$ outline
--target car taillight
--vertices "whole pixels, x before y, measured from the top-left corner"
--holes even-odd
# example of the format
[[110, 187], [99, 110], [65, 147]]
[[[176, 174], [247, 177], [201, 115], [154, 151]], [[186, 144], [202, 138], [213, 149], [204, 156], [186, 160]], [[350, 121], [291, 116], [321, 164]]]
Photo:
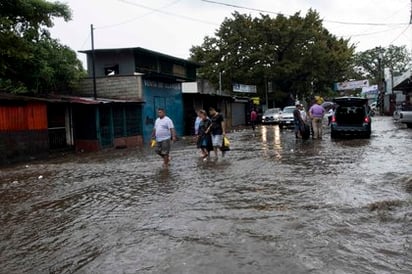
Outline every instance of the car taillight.
[[334, 123], [336, 122], [336, 117], [334, 116], [332, 116], [331, 122]]
[[370, 123], [370, 119], [367, 115], [364, 119], [365, 124], [366, 123]]

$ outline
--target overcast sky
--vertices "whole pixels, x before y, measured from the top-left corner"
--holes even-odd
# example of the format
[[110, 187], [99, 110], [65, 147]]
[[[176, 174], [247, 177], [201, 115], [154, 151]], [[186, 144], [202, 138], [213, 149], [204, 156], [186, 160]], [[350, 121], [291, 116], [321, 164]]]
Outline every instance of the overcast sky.
[[[95, 48], [141, 47], [183, 58], [188, 58], [191, 46], [200, 45], [206, 35], [213, 35], [225, 17], [230, 17], [235, 10], [258, 17], [259, 12], [251, 10], [222, 5], [199, 0], [61, 0], [69, 5], [73, 14], [73, 21], [65, 22], [59, 19], [55, 21], [55, 25], [51, 32], [53, 37], [77, 51], [91, 48], [90, 39], [90, 24], [94, 24]], [[324, 26], [332, 33], [339, 37], [350, 38], [351, 42], [356, 45], [358, 51], [362, 51], [376, 46], [405, 45], [410, 49], [412, 45], [412, 26], [408, 25], [410, 19], [411, 5], [411, 0], [236, 0], [216, 0], [216, 2], [268, 11], [271, 16], [275, 16], [276, 12], [289, 15], [299, 12], [304, 16], [309, 8], [316, 9], [324, 20]], [[81, 61], [85, 60], [80, 53]]]

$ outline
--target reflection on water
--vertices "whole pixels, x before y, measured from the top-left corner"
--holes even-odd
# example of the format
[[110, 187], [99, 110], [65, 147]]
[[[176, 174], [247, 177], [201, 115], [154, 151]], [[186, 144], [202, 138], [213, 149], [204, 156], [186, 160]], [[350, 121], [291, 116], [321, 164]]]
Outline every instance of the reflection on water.
[[200, 160], [196, 148], [185, 143], [175, 144], [172, 152], [173, 160], [170, 169], [162, 169], [161, 159], [150, 150], [113, 151], [70, 157], [55, 162], [39, 162], [0, 170], [0, 223], [2, 230], [0, 237], [0, 273], [345, 273], [409, 273], [412, 268], [411, 260], [412, 182], [412, 171], [409, 158], [412, 152], [412, 131], [395, 128], [390, 119], [378, 118], [374, 122], [374, 135], [370, 140], [346, 140], [332, 141], [326, 134], [324, 140], [296, 140], [292, 130], [280, 130], [278, 126], [261, 126], [256, 137], [248, 130], [229, 134], [232, 147], [225, 158]]
[[281, 133], [280, 129], [278, 125], [273, 125], [275, 126], [264, 126], [260, 127], [261, 141], [261, 148], [262, 146], [264, 156], [267, 157], [273, 154], [275, 159], [280, 160], [282, 159], [282, 149], [283, 151], [282, 144]]

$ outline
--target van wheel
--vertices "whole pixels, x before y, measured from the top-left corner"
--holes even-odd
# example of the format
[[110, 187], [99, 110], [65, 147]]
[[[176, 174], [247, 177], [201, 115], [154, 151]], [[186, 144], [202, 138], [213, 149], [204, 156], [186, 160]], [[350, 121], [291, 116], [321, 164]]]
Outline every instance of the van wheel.
[[331, 131], [331, 138], [334, 139], [338, 138], [339, 136], [337, 132], [333, 131]]
[[412, 123], [407, 123], [406, 126], [407, 124], [407, 128], [412, 128]]

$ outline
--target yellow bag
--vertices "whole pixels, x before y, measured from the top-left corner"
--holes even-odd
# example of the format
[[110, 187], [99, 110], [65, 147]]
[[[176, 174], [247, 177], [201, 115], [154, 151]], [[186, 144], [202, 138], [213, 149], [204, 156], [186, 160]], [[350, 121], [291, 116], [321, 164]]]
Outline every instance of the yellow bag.
[[223, 145], [226, 147], [230, 147], [230, 143], [229, 139], [225, 136], [223, 139]]
[[152, 139], [150, 144], [151, 148], [154, 148], [156, 145], [156, 140], [154, 139]]
[[230, 144], [229, 140], [225, 135], [223, 138], [222, 145], [220, 149], [222, 151], [229, 151], [230, 149]]

